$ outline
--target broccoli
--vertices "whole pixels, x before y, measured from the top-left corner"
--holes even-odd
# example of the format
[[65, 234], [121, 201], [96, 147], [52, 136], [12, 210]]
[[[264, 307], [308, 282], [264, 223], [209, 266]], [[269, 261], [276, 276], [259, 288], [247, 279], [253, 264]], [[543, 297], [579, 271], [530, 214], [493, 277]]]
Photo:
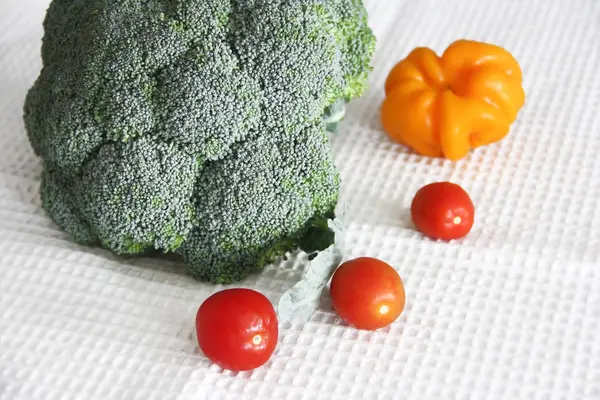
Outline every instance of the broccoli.
[[120, 255], [144, 254], [151, 251], [174, 252], [182, 256], [194, 278], [225, 284], [239, 281], [289, 251], [309, 246], [311, 252], [328, 247], [333, 237], [323, 232], [336, 207], [340, 183], [328, 137], [344, 115], [344, 104], [364, 93], [376, 40], [369, 26], [362, 0], [52, 0], [46, 15], [41, 50], [43, 66], [24, 103], [24, 120], [30, 143], [44, 165], [40, 190], [42, 205], [53, 221], [79, 243], [102, 246]]

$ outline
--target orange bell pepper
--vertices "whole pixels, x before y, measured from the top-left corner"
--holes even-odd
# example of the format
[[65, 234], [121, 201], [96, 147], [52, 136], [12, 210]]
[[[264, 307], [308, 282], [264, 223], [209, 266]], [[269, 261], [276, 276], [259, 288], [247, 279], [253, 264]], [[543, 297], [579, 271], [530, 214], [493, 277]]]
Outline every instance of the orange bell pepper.
[[381, 107], [381, 117], [384, 130], [392, 139], [409, 147], [421, 155], [457, 160], [466, 156], [471, 149], [499, 141], [507, 135], [525, 101], [525, 94], [522, 85], [522, 72], [518, 63], [509, 52], [495, 45], [467, 40], [458, 40], [450, 45], [440, 58], [432, 49], [422, 47], [414, 49], [408, 56], [393, 67], [385, 82], [386, 97]]

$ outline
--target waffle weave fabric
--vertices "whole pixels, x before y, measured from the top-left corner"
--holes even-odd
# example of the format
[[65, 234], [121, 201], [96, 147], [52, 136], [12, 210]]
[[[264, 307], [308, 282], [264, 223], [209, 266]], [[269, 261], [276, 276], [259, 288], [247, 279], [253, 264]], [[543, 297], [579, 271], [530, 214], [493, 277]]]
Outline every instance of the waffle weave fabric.
[[[0, 18], [0, 400], [42, 400], [335, 399], [600, 400], [600, 113], [600, 2], [592, 0], [366, 0], [371, 25], [379, 40], [368, 94], [351, 104], [333, 147], [342, 178], [342, 200], [347, 203], [347, 257], [366, 255], [380, 258], [394, 265], [406, 282], [407, 309], [393, 325], [375, 332], [357, 331], [342, 324], [325, 301], [308, 323], [283, 323], [277, 350], [265, 366], [247, 373], [223, 372], [199, 353], [194, 336], [194, 317], [200, 302], [223, 287], [201, 284], [186, 276], [180, 264], [148, 259], [120, 259], [103, 250], [78, 247], [46, 217], [37, 198], [41, 166], [28, 144], [22, 121], [23, 98], [40, 69], [39, 48], [47, 0], [2, 0]], [[513, 53], [523, 68], [527, 102], [507, 138], [455, 162], [420, 157], [389, 141], [381, 129], [379, 114], [385, 77], [390, 68], [416, 46], [429, 46], [439, 52], [459, 37], [498, 43]], [[476, 224], [468, 237], [452, 244], [427, 240], [413, 230], [408, 210], [413, 195], [423, 184], [446, 179], [463, 185], [477, 206]], [[307, 261], [301, 255], [273, 266], [238, 285], [258, 289], [274, 302], [301, 278]]]

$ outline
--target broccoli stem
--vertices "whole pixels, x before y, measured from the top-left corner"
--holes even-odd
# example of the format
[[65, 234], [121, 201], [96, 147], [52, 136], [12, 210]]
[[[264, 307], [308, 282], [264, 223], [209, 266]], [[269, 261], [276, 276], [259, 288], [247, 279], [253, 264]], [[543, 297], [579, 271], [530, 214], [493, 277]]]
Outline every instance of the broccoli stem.
[[337, 133], [339, 124], [345, 116], [346, 105], [346, 101], [344, 99], [340, 99], [330, 106], [326, 108], [324, 114], [323, 118], [326, 126], [326, 130], [331, 133]]

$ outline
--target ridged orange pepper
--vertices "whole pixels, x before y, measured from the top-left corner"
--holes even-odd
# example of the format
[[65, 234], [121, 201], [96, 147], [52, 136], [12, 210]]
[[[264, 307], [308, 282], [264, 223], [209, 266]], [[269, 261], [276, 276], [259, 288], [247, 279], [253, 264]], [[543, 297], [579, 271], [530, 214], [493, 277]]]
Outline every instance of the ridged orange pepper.
[[386, 97], [382, 105], [381, 116], [384, 130], [392, 139], [405, 145], [422, 155], [457, 160], [466, 156], [471, 149], [499, 141], [507, 135], [525, 101], [521, 68], [513, 56], [503, 48], [490, 44], [467, 40], [458, 40], [450, 45], [440, 58], [432, 49], [421, 47], [414, 49], [408, 56], [393, 67], [385, 82]]

